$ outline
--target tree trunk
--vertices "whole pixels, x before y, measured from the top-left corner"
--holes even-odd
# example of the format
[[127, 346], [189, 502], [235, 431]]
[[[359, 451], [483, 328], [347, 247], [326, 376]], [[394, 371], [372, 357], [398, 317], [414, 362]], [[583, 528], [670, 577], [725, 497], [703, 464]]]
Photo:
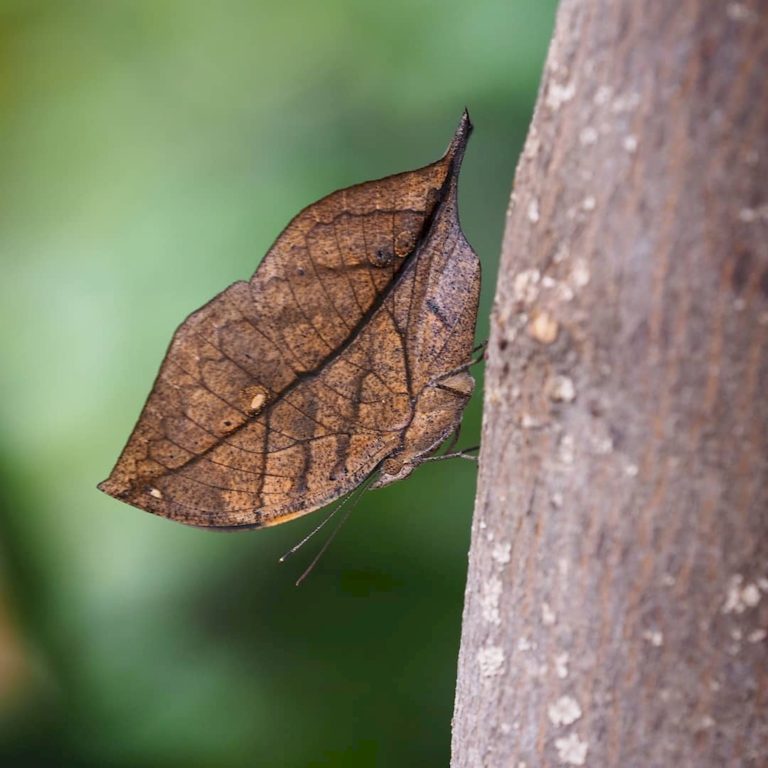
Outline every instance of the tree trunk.
[[640, 3], [629, 0], [564, 0], [508, 214], [487, 362], [483, 445], [466, 596], [453, 737], [453, 766], [768, 766], [768, 177], [768, 3], [698, 0]]

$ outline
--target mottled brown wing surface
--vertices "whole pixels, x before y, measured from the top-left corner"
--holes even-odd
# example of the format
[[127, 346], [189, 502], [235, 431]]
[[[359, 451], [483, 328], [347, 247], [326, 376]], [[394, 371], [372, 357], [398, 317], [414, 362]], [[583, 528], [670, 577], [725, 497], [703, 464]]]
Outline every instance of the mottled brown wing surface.
[[[256, 527], [279, 523], [322, 506], [357, 486], [387, 459], [402, 455], [409, 430], [418, 422], [420, 395], [425, 388], [444, 394], [452, 390], [437, 386], [436, 377], [468, 360], [474, 329], [479, 271], [473, 279], [469, 261], [478, 262], [460, 232], [456, 215], [456, 180], [471, 126], [466, 113], [445, 156], [430, 166], [336, 192], [303, 210], [280, 235], [249, 282], [236, 282], [187, 319], [176, 332], [138, 422], [110, 477], [98, 488], [139, 508], [188, 524], [207, 527]], [[432, 328], [441, 338], [429, 338]]]

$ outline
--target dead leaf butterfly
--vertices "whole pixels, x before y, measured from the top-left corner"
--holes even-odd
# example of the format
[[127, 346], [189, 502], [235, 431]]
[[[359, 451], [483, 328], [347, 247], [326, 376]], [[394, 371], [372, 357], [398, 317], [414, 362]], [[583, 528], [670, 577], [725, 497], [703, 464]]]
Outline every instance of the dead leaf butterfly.
[[215, 528], [254, 528], [279, 524], [327, 505], [371, 478], [375, 488], [405, 477], [457, 430], [475, 382], [466, 370], [472, 353], [480, 282], [480, 262], [459, 228], [456, 181], [472, 126], [465, 112], [445, 156], [429, 166], [337, 191], [304, 209], [292, 220], [263, 259], [251, 279], [234, 283], [189, 317], [177, 329], [139, 419], [110, 477], [98, 486], [102, 491], [134, 506], [188, 525]]

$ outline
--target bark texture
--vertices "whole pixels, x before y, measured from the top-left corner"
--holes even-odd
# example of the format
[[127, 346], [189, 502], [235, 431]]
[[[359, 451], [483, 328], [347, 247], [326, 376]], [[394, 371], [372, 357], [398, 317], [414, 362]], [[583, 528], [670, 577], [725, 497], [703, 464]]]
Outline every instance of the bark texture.
[[768, 766], [768, 172], [768, 3], [694, 1], [638, 3], [633, 0], [563, 0], [538, 102], [508, 214], [487, 362], [483, 445], [466, 598], [453, 737], [453, 766]]

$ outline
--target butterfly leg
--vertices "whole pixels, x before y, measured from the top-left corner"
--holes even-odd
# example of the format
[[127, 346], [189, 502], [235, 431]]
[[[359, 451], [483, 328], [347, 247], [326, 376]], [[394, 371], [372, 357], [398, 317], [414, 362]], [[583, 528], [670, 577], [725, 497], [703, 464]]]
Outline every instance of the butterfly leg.
[[474, 446], [469, 448], [457, 451], [419, 459], [419, 463], [424, 463], [428, 462], [454, 458], [461, 458], [472, 461], [478, 462], [479, 457], [473, 454], [479, 450], [480, 446]]

